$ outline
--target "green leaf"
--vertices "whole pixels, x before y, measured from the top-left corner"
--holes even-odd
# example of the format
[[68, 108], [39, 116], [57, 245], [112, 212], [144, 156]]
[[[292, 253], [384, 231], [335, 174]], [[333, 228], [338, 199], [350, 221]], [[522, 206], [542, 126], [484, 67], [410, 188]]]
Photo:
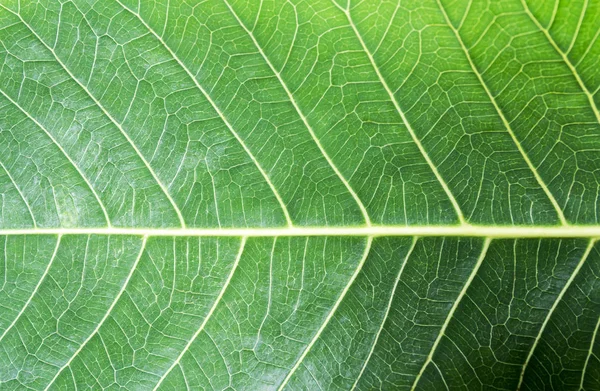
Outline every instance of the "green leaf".
[[0, 0], [0, 390], [178, 390], [221, 389], [326, 390], [417, 389], [600, 390], [600, 192], [600, 1], [551, 2], [540, 0], [375, 0], [371, 1], [107, 0]]

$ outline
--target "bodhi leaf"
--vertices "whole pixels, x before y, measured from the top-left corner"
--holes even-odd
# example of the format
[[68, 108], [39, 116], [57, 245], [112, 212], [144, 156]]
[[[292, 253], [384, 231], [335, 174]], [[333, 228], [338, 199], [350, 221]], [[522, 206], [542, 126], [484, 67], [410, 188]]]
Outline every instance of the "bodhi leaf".
[[600, 1], [486, 0], [377, 0], [371, 1], [301, 0], [143, 0], [0, 0], [0, 390], [299, 390], [444, 389], [600, 390], [600, 178]]

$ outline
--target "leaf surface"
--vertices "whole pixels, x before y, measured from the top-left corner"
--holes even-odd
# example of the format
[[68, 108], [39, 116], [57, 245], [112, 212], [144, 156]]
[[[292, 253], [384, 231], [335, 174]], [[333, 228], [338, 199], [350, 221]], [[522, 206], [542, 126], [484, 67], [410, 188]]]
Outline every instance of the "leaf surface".
[[600, 1], [549, 2], [537, 0], [311, 1], [108, 1], [0, 0], [0, 289], [0, 390], [159, 389], [387, 390], [600, 389], [600, 129]]

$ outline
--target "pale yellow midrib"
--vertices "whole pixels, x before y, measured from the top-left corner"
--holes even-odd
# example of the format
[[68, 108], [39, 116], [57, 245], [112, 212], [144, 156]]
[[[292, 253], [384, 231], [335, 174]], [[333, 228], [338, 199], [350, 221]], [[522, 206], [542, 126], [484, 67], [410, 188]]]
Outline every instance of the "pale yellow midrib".
[[385, 225], [367, 226], [323, 227], [285, 227], [227, 228], [127, 228], [110, 227], [90, 228], [40, 228], [0, 229], [0, 235], [122, 235], [145, 236], [193, 236], [230, 237], [268, 237], [291, 236], [457, 236], [503, 238], [562, 238], [573, 237], [600, 238], [600, 225], [542, 226], [504, 226], [482, 225], [423, 225], [407, 226]]

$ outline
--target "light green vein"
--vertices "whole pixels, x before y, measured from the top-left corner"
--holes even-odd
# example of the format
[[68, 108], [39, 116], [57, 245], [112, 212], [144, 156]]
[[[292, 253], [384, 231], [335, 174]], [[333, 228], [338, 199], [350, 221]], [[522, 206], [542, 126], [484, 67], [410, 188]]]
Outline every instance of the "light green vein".
[[28, 210], [29, 213], [32, 220], [33, 226], [35, 228], [37, 228], [37, 223], [36, 221], [30, 205], [29, 204], [20, 188], [12, 176], [9, 171], [1, 161], [0, 162], [0, 166], [6, 173], [9, 179], [20, 196]]
[[100, 207], [106, 220], [108, 228], [112, 227], [112, 225], [105, 206], [101, 200], [98, 194], [94, 188], [91, 183], [78, 166], [69, 155], [48, 130], [29, 113], [18, 103], [6, 94], [4, 91], [0, 90], [0, 94], [1, 94], [23, 113], [27, 116], [27, 118], [34, 122], [36, 126], [40, 128], [50, 139], [67, 159], [80, 176], [85, 182], [88, 187], [94, 196]]
[[396, 98], [379, 69], [373, 57], [356, 26], [348, 9], [341, 8], [338, 4], [333, 1], [336, 7], [342, 11], [346, 17], [350, 26], [354, 32], [369, 60], [373, 69], [377, 75], [380, 82], [384, 88], [410, 134], [413, 141], [416, 145], [448, 197], [454, 208], [459, 220], [462, 225], [468, 224], [458, 203], [442, 176], [424, 148], [401, 108]]
[[374, 340], [367, 356], [355, 381], [351, 389], [351, 390], [355, 390], [367, 366], [376, 347], [381, 333], [383, 329], [389, 314], [395, 295], [395, 293], [406, 265], [414, 249], [419, 238], [415, 236], [413, 239], [411, 246], [404, 259], [395, 280], [386, 308], [385, 313], [383, 317], [379, 328], [377, 332]]
[[291, 227], [293, 224], [288, 210], [279, 193], [270, 179], [268, 175], [256, 158], [252, 153], [243, 140], [233, 128], [231, 124], [216, 103], [208, 93], [201, 85], [196, 78], [184, 63], [179, 58], [176, 54], [164, 41], [145, 21], [139, 14], [131, 10], [118, 0], [116, 0], [120, 5], [124, 9], [136, 17], [144, 26], [161, 44], [169, 53], [172, 57], [191, 79], [195, 85], [204, 96], [238, 142], [255, 165], [267, 183], [278, 202], [283, 212], [288, 226]]
[[538, 344], [554, 312], [558, 306], [566, 292], [578, 274], [585, 262], [594, 246], [594, 239], [590, 240], [586, 249], [579, 262], [573, 271], [548, 312], [541, 326], [525, 361], [521, 371], [518, 384], [516, 389], [520, 390], [523, 382], [525, 373], [529, 363], [531, 360]]
[[[592, 94], [579, 75], [575, 67], [571, 62], [566, 53], [562, 51], [549, 33], [548, 29], [544, 28], [530, 10], [525, 0], [520, 0], [526, 13], [540, 31], [544, 34], [548, 41], [560, 56], [571, 72], [574, 76], [582, 91], [586, 96], [589, 102], [589, 104], [596, 117], [596, 119], [600, 124], [600, 111], [595, 102]], [[576, 36], [572, 39], [575, 40]]]
[[165, 185], [160, 180], [157, 175], [143, 155], [129, 136], [124, 130], [121, 125], [107, 110], [99, 101], [96, 97], [92, 95], [88, 88], [69, 70], [56, 53], [37, 33], [22, 17], [20, 14], [16, 13], [0, 4], [0, 6], [18, 17], [21, 21], [32, 33], [45, 48], [53, 55], [55, 59], [68, 74], [87, 94], [108, 119], [113, 123], [128, 142], [147, 169], [155, 181], [167, 198], [177, 215], [181, 226], [186, 227], [185, 221], [179, 208], [176, 204]]
[[42, 275], [39, 279], [37, 284], [26, 302], [11, 324], [7, 327], [0, 337], [0, 342], [14, 326], [20, 318], [38, 291], [41, 285], [45, 278], [48, 274], [51, 267], [54, 261], [61, 241], [62, 235], [58, 235], [55, 247], [52, 254], [49, 262], [44, 271]]
[[600, 326], [600, 317], [599, 317], [591, 339], [590, 345], [586, 359], [582, 370], [582, 374], [580, 384], [580, 390], [584, 390], [584, 384], [585, 376], [587, 368], [588, 365], [592, 355], [593, 355], [593, 349], [596, 342], [596, 340]]
[[488, 87], [481, 74], [477, 69], [458, 31], [451, 22], [447, 13], [440, 0], [436, 0], [439, 7], [444, 17], [447, 24], [453, 32], [464, 53], [466, 58], [469, 63], [472, 70], [477, 77], [480, 83], [486, 92], [490, 100], [501, 119], [503, 124], [530, 170], [533, 174], [536, 180], [552, 204], [560, 220], [562, 225], [568, 225], [568, 223], [561, 208], [553, 195], [550, 191], [536, 168], [529, 158], [528, 154], [526, 153], [511, 127], [509, 122], [500, 108]]
[[365, 206], [347, 180], [337, 167], [321, 143], [305, 115], [299, 106], [294, 96], [281, 76], [280, 72], [276, 70], [274, 66], [266, 55], [252, 32], [245, 25], [240, 19], [226, 0], [223, 0], [238, 23], [251, 39], [259, 52], [273, 73], [277, 78], [287, 95], [289, 100], [293, 106], [324, 158], [351, 195], [361, 211], [364, 219], [367, 226], [371, 226], [371, 221]]
[[438, 346], [445, 334], [445, 332], [457, 309], [462, 299], [466, 293], [471, 283], [475, 277], [485, 257], [492, 239], [491, 238], [487, 238], [484, 243], [481, 252], [475, 265], [472, 271], [459, 294], [453, 304], [446, 318], [430, 351], [425, 361], [416, 377], [410, 391], [415, 391], [420, 379], [428, 366], [432, 361], [436, 350]]
[[583, 20], [585, 16], [589, 2], [589, 0], [584, 0], [582, 7], [582, 10], [580, 14], [576, 28], [576, 30], [574, 33], [568, 48], [567, 49], [565, 53], [568, 57], [568, 54], [572, 49], [576, 41], [579, 34], [581, 28], [583, 24]]
[[134, 262], [119, 291], [104, 315], [90, 335], [86, 338], [65, 364], [60, 368], [52, 379], [45, 388], [44, 391], [48, 390], [60, 375], [64, 369], [68, 367], [71, 363], [78, 355], [92, 338], [96, 335], [108, 317], [109, 317], [120, 298], [126, 289], [132, 276], [135, 271], [145, 249], [146, 243], [148, 236], [143, 236], [139, 252]]
[[518, 238], [600, 238], [600, 226], [596, 225], [544, 226], [499, 226], [469, 225], [441, 225], [385, 226], [357, 227], [353, 226], [345, 227], [326, 226], [318, 227], [266, 228], [188, 228], [184, 229], [170, 228], [76, 228], [0, 229], [0, 235], [56, 235], [60, 234], [81, 235], [106, 235], [193, 236], [235, 237], [246, 236], [250, 237], [301, 236], [430, 236]]
[[233, 276], [238, 266], [244, 250], [247, 239], [247, 237], [242, 237], [239, 249], [230, 272], [224, 284], [209, 311], [199, 327], [189, 340], [178, 356], [160, 378], [153, 390], [154, 391], [158, 389], [162, 383], [167, 377], [174, 367], [178, 365], [185, 354], [196, 339], [204, 329], [206, 325], [211, 318], [231, 282]]
[[373, 236], [368, 236], [363, 254], [353, 274], [346, 285], [317, 331], [311, 340], [279, 386], [277, 390], [279, 391], [283, 390], [295, 372], [299, 367], [316, 342], [320, 337], [322, 333], [333, 317], [342, 301], [360, 272], [370, 252]]

